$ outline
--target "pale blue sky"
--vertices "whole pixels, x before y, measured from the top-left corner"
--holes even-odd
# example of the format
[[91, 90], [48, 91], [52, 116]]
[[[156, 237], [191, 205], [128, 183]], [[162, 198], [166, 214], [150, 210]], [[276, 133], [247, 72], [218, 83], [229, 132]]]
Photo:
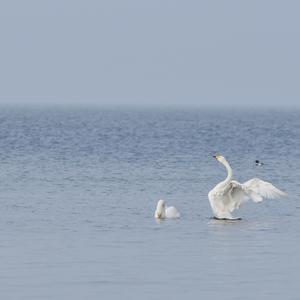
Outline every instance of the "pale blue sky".
[[252, 0], [214, 0], [210, 1], [142, 0], [9, 0], [0, 2], [0, 34], [1, 38], [0, 57], [0, 103], [89, 103], [107, 105], [201, 105], [285, 105], [292, 106], [296, 105], [300, 96], [300, 37], [300, 1]]

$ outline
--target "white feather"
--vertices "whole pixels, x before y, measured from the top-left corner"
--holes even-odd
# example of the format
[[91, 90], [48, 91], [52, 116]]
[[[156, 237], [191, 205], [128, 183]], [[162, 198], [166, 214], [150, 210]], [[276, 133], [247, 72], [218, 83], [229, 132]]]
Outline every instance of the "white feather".
[[180, 216], [179, 212], [178, 211], [174, 206], [169, 206], [171, 207], [166, 207], [166, 218], [179, 218]]

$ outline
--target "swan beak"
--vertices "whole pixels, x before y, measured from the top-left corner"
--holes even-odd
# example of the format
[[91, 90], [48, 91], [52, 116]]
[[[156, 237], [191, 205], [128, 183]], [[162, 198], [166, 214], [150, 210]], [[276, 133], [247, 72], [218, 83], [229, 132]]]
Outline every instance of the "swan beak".
[[215, 155], [213, 155], [213, 158], [217, 159], [217, 156]]

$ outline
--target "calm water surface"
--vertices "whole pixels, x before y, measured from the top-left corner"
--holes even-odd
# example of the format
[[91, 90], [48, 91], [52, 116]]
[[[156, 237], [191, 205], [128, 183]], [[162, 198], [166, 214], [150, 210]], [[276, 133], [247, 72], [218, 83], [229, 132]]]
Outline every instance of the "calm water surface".
[[[0, 299], [220, 299], [224, 300], [243, 299], [299, 299], [300, 253], [299, 229], [300, 225], [300, 139], [300, 112], [184, 111], [137, 111], [56, 109], [40, 110], [2, 109], [0, 113], [1, 212], [0, 223]], [[234, 170], [236, 179], [243, 182], [255, 176], [270, 181], [290, 195], [287, 199], [271, 200], [257, 204], [249, 203], [236, 213], [244, 219], [233, 223], [210, 220], [211, 212], [207, 197], [208, 191], [225, 176], [225, 170], [210, 155], [221, 152], [228, 159]], [[153, 217], [156, 201], [161, 197], [181, 211], [182, 219], [157, 223]], [[266, 163], [261, 168], [254, 165], [255, 158]]]

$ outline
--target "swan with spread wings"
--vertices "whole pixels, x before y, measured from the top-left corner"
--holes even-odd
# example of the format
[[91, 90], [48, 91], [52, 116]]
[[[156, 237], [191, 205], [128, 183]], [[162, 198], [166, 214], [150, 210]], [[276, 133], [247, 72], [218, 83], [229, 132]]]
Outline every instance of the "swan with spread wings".
[[240, 183], [232, 179], [233, 177], [233, 173], [231, 168], [229, 164], [224, 157], [220, 155], [212, 156], [224, 165], [227, 171], [227, 175], [226, 179], [218, 184], [209, 192], [208, 196], [209, 200], [214, 216], [214, 218], [224, 220], [237, 220], [241, 218], [234, 218], [231, 213], [241, 205], [250, 199], [256, 202], [261, 202], [264, 198], [271, 199], [282, 197], [286, 195], [286, 194], [274, 186], [270, 183], [257, 178], [250, 179], [244, 183]]

